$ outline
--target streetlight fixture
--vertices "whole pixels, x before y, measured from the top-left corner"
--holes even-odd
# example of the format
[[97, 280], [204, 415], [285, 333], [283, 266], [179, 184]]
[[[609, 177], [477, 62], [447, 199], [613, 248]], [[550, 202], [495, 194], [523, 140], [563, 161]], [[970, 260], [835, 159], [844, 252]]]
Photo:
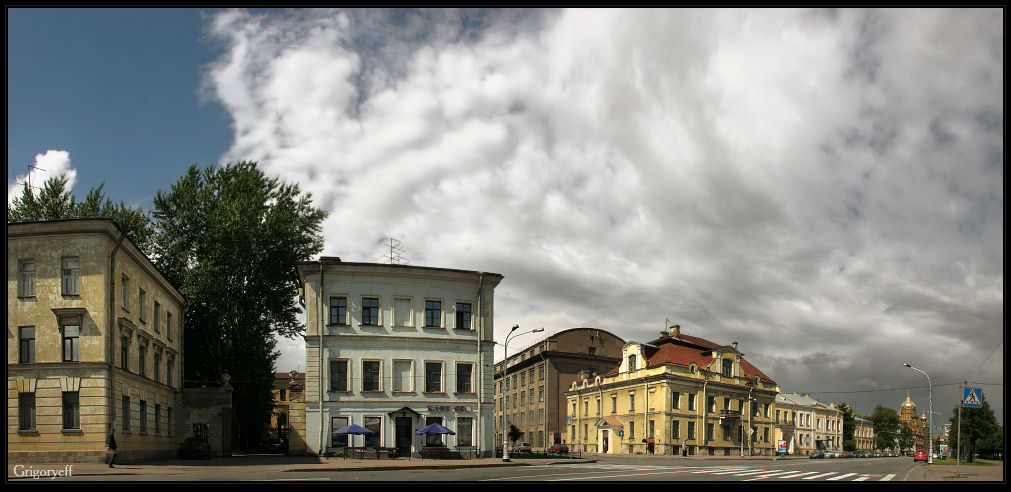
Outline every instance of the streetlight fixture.
[[505, 427], [508, 421], [506, 415], [508, 408], [506, 404], [506, 390], [508, 371], [508, 344], [511, 337], [530, 333], [543, 332], [544, 328], [542, 327], [516, 334], [514, 332], [519, 328], [519, 324], [514, 324], [509, 333], [507, 334], [504, 345], [503, 378], [502, 390], [503, 392], [501, 401], [503, 405], [502, 413], [503, 419], [502, 423], [503, 439], [503, 462], [510, 462], [508, 447], [508, 429]]
[[927, 454], [928, 464], [933, 464], [933, 421], [932, 398], [932, 385], [929, 376], [925, 372], [906, 363], [905, 362], [904, 366], [920, 372], [926, 376], [928, 381], [928, 402], [930, 415], [929, 416], [930, 420], [928, 430], [929, 437]]

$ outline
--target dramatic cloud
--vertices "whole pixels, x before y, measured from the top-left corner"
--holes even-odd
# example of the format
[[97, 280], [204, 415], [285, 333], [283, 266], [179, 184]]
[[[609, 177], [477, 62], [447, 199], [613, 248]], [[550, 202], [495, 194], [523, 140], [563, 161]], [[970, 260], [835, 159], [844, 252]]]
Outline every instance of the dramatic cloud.
[[822, 399], [897, 406], [904, 388], [923, 386], [922, 375], [900, 367], [906, 361], [929, 372], [935, 384], [975, 380], [1003, 383], [1002, 353], [982, 363], [1003, 337], [1003, 16], [996, 10], [635, 10], [394, 10], [223, 12], [210, 19], [207, 28], [224, 52], [205, 72], [205, 95], [223, 105], [234, 120], [235, 138], [223, 161], [248, 159], [312, 192], [318, 205], [328, 210], [326, 253], [352, 261], [376, 261], [388, 236], [403, 240], [412, 264], [489, 271], [506, 275], [496, 294], [496, 329], [501, 335], [515, 323], [552, 332], [575, 326], [595, 326], [641, 342], [654, 338], [670, 319], [687, 333], [720, 342], [738, 341], [748, 357], [790, 392], [900, 390], [880, 395], [825, 394]]
[[58, 150], [49, 150], [44, 154], [36, 154], [34, 163], [25, 168], [26, 173], [22, 175], [16, 175], [15, 182], [8, 182], [8, 206], [12, 204], [14, 200], [21, 197], [26, 183], [30, 183], [32, 187], [41, 188], [49, 178], [63, 174], [67, 177], [66, 191], [71, 191], [77, 180], [77, 172], [71, 165], [68, 151]]

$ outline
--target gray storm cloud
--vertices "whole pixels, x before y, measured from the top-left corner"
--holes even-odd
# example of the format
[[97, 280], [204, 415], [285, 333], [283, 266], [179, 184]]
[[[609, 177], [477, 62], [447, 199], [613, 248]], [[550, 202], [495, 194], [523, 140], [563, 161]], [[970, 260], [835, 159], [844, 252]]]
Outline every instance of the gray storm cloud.
[[[413, 264], [493, 271], [507, 277], [497, 292], [496, 317], [499, 332], [515, 323], [554, 330], [590, 324], [642, 342], [653, 338], [669, 318], [692, 334], [727, 343], [734, 340], [788, 391], [883, 389], [918, 385], [920, 375], [901, 371], [905, 359], [946, 381], [962, 381], [1003, 337], [1003, 17], [993, 10], [634, 10], [388, 10], [226, 11], [209, 19], [207, 32], [222, 45], [222, 54], [205, 72], [205, 94], [225, 106], [234, 121], [235, 139], [223, 161], [248, 159], [312, 192], [319, 206], [329, 210], [326, 253], [355, 261], [376, 261], [386, 236], [403, 240]], [[977, 376], [1003, 379], [1002, 359], [997, 356]]]

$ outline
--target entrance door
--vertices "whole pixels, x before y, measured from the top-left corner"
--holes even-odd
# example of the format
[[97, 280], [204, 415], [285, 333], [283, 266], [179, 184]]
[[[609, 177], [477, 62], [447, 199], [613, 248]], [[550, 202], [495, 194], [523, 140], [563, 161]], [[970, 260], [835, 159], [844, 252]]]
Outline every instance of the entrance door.
[[412, 444], [413, 430], [413, 419], [409, 417], [397, 417], [395, 425], [395, 444], [398, 451], [401, 456], [410, 456]]
[[608, 447], [610, 430], [603, 430], [602, 433], [602, 453], [608, 453]]

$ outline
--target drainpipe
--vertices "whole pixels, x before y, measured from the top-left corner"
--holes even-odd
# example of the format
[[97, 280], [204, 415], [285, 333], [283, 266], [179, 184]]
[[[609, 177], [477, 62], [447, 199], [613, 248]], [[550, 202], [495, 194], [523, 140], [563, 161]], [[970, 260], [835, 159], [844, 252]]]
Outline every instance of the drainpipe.
[[324, 330], [323, 311], [324, 271], [324, 261], [322, 255], [319, 260], [320, 272], [320, 285], [317, 294], [318, 334], [319, 337], [317, 378], [318, 382], [318, 404], [320, 425], [319, 444], [319, 448], [318, 455], [323, 456], [325, 451], [324, 434], [324, 422], [323, 403], [324, 399], [323, 386], [323, 376], [324, 372], [323, 363], [323, 355], [324, 345], [323, 334]]
[[107, 316], [107, 358], [109, 366], [108, 392], [110, 415], [109, 426], [115, 426], [116, 419], [115, 390], [115, 385], [114, 381], [115, 377], [115, 336], [114, 332], [115, 324], [114, 318], [115, 308], [115, 257], [120, 248], [125, 237], [125, 233], [119, 225], [114, 222], [119, 233], [119, 238], [109, 257], [109, 304]]
[[700, 368], [699, 369], [705, 379], [703, 387], [703, 398], [701, 403], [703, 407], [702, 414], [702, 421], [703, 425], [700, 431], [703, 435], [702, 441], [704, 445], [708, 446], [708, 434], [707, 430], [708, 420], [707, 413], [708, 415], [708, 406], [707, 393], [708, 377], [704, 369]]
[[[478, 454], [483, 456], [482, 442], [482, 434], [481, 430], [483, 425], [482, 412], [483, 399], [485, 394], [484, 375], [483, 369], [485, 360], [484, 354], [482, 350], [482, 344], [484, 336], [483, 322], [482, 321], [483, 313], [481, 309], [482, 305], [483, 289], [483, 271], [479, 277], [479, 285], [477, 295], [477, 334], [476, 345], [478, 365], [479, 370], [477, 383], [478, 387], [477, 415], [476, 430], [476, 441], [479, 447]], [[494, 457], [494, 450], [492, 450], [492, 457]]]

